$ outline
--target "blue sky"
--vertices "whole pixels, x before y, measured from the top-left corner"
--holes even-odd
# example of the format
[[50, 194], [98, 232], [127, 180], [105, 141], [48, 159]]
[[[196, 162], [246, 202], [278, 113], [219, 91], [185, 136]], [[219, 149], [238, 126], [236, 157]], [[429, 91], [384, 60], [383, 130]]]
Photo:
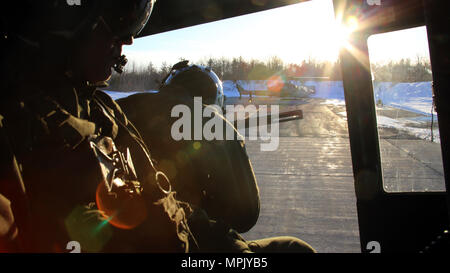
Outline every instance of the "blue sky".
[[[131, 61], [144, 66], [151, 62], [158, 68], [164, 61], [170, 65], [176, 63], [181, 57], [195, 62], [204, 58], [213, 57], [217, 58], [224, 57], [230, 58], [242, 56], [245, 60], [258, 59], [264, 61], [275, 55], [279, 57], [286, 63], [299, 63], [305, 59], [312, 58], [322, 61], [337, 59], [339, 50], [345, 39], [341, 25], [336, 23], [332, 4], [332, 0], [315, 0], [262, 12], [228, 19], [220, 21], [136, 39], [133, 45], [124, 47], [124, 52]], [[423, 27], [400, 35], [390, 35], [386, 38], [381, 37], [374, 37], [369, 40], [373, 49], [370, 56], [374, 61], [382, 62], [390, 58], [407, 57], [414, 58], [418, 55], [427, 55], [426, 32]]]

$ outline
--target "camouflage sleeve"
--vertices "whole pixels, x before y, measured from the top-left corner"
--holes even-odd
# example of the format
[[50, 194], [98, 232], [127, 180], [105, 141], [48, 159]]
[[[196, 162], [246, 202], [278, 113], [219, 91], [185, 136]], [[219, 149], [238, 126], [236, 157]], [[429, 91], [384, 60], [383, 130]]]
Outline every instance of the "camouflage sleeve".
[[11, 208], [11, 204], [10, 200], [0, 193], [0, 252], [9, 252], [15, 250], [15, 241], [17, 237], [18, 233], [17, 227], [16, 227], [13, 213]]
[[259, 217], [260, 205], [259, 191], [256, 178], [249, 158], [247, 154], [244, 141], [240, 137], [236, 129], [228, 122], [224, 118], [225, 124], [224, 132], [229, 126], [234, 132], [234, 139], [230, 139], [207, 141], [202, 141], [202, 146], [204, 150], [204, 158], [201, 158], [203, 169], [207, 170], [209, 179], [206, 188], [208, 198], [205, 204], [211, 217], [224, 220], [239, 232], [245, 232], [251, 229], [256, 223]]

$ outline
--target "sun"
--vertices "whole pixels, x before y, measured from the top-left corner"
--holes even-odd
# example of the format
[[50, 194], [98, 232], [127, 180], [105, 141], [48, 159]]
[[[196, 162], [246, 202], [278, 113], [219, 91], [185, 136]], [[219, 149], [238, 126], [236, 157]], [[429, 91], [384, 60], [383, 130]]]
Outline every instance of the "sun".
[[358, 28], [358, 21], [356, 17], [352, 16], [348, 18], [345, 22], [341, 22], [343, 21], [338, 16], [333, 27], [332, 33], [333, 39], [336, 45], [339, 49], [343, 47], [349, 48], [349, 39], [352, 33], [356, 31]]

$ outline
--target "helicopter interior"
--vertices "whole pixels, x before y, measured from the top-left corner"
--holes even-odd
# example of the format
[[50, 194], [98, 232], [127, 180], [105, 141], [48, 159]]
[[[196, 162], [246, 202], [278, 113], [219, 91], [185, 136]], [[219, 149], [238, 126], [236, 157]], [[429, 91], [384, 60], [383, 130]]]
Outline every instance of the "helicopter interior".
[[[449, 209], [450, 115], [447, 105], [450, 101], [449, 94], [450, 69], [448, 45], [450, 29], [448, 9], [442, 7], [441, 1], [425, 0], [404, 1], [396, 0], [333, 0], [334, 14], [344, 24], [357, 20], [358, 27], [348, 37], [349, 46], [340, 48], [339, 60], [342, 76], [342, 86], [344, 94], [347, 135], [344, 142], [348, 140], [347, 159], [344, 163], [348, 169], [346, 176], [350, 178], [351, 188], [347, 195], [336, 195], [332, 198], [349, 198], [348, 202], [342, 206], [352, 206], [351, 212], [355, 217], [351, 225], [355, 229], [351, 236], [359, 241], [351, 241], [352, 247], [344, 250], [351, 252], [419, 252], [430, 249], [430, 244], [443, 236], [449, 227]], [[436, 107], [435, 117], [439, 121], [437, 129], [440, 141], [431, 148], [425, 147], [415, 154], [412, 148], [405, 148], [400, 140], [392, 144], [392, 138], [384, 137], [386, 129], [380, 127], [379, 109], [376, 103], [376, 91], [378, 87], [374, 85], [371, 62], [372, 52], [371, 37], [419, 27], [422, 27], [427, 34], [426, 42], [429, 48], [429, 58], [432, 68], [433, 99]], [[284, 0], [209, 0], [191, 1], [165, 0], [157, 2], [149, 25], [144, 28], [137, 38], [142, 39], [170, 31], [182, 31], [189, 27], [283, 7], [308, 1]], [[419, 155], [433, 148], [439, 160], [439, 184], [438, 188], [429, 187], [391, 190], [387, 186], [389, 171], [386, 167], [388, 160], [386, 145], [396, 144], [398, 148], [416, 161], [424, 162]], [[301, 217], [314, 212], [315, 200], [308, 200], [313, 203], [308, 207], [296, 207], [295, 203], [288, 208], [289, 212], [307, 210], [290, 219], [295, 223], [305, 222]], [[400, 160], [393, 160], [389, 163], [396, 168], [392, 176], [397, 177], [403, 167], [407, 177], [416, 176], [413, 165], [404, 166]], [[290, 178], [282, 182], [295, 184], [299, 178], [292, 175], [296, 168], [302, 168], [296, 158], [290, 158], [296, 162], [289, 165], [279, 165], [293, 170]], [[255, 157], [255, 173], [265, 168], [264, 158]], [[264, 179], [260, 189], [268, 196], [261, 202], [271, 202], [271, 195], [276, 188], [263, 189]], [[326, 194], [321, 197], [324, 207], [334, 206], [333, 200], [326, 200]], [[304, 198], [324, 190], [312, 187], [309, 194], [300, 195]], [[424, 181], [431, 178], [431, 174], [426, 173], [416, 179]], [[340, 252], [340, 249], [319, 248], [324, 252]], [[255, 149], [251, 144], [248, 148], [251, 160]], [[303, 141], [289, 145], [310, 145]], [[307, 160], [308, 154], [303, 154], [299, 160]], [[338, 147], [341, 142], [334, 142], [330, 147]], [[288, 232], [292, 230], [288, 225], [282, 230]], [[289, 150], [293, 148], [287, 144], [283, 149]], [[312, 239], [322, 234], [310, 234]], [[266, 220], [265, 225], [270, 227], [270, 220]], [[332, 177], [336, 183], [341, 178]], [[262, 230], [254, 236], [264, 234]], [[333, 213], [331, 209], [327, 207], [326, 211]], [[267, 218], [274, 214], [268, 212]], [[332, 156], [332, 152], [323, 154]], [[270, 178], [277, 180], [276, 175]], [[306, 114], [308, 109], [302, 111]]]

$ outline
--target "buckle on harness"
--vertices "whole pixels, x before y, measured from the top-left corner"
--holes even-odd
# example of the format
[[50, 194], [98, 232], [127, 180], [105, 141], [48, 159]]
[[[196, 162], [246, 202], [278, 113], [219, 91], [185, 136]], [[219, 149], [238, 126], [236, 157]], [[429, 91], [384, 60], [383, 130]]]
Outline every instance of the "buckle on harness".
[[139, 195], [142, 191], [140, 183], [138, 182], [136, 173], [129, 149], [128, 147], [126, 150], [126, 155], [117, 149], [112, 139], [108, 137], [104, 137], [100, 139], [92, 138], [88, 141], [99, 163], [101, 172], [103, 177], [108, 194], [114, 195], [116, 189], [120, 189], [132, 195], [137, 194]]

